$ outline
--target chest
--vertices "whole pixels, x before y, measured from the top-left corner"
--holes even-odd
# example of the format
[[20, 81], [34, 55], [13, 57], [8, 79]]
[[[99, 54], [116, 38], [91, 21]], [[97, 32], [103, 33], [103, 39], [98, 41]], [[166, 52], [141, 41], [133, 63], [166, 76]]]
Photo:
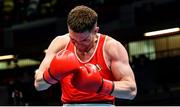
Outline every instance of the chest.
[[96, 52], [95, 53], [95, 49], [92, 49], [88, 52], [82, 52], [84, 53], [76, 51], [77, 52], [75, 52], [78, 59], [83, 62], [87, 62], [93, 58]]
[[98, 63], [101, 64], [99, 63], [103, 64], [101, 63], [105, 64], [108, 68], [110, 68], [111, 62], [111, 61], [107, 54], [103, 49], [101, 50], [92, 49], [89, 53], [79, 54], [78, 55], [75, 51], [77, 58], [78, 58], [80, 62], [85, 63], [96, 63], [94, 64]]

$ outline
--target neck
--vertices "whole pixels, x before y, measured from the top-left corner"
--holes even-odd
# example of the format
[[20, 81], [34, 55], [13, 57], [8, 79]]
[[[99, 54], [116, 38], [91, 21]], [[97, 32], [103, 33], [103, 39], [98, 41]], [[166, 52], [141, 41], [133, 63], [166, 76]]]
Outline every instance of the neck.
[[88, 47], [85, 51], [78, 51], [80, 50], [76, 49], [77, 54], [85, 56], [83, 55], [86, 55], [91, 54], [93, 51], [95, 47], [95, 45], [93, 43], [92, 45]]

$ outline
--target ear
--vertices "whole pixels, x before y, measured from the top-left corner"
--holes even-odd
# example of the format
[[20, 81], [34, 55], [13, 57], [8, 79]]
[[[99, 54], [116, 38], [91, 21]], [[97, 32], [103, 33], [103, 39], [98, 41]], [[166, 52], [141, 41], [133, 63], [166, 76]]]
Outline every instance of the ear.
[[99, 27], [95, 27], [95, 33], [98, 33], [99, 31]]
[[68, 25], [68, 30], [70, 33], [70, 27]]

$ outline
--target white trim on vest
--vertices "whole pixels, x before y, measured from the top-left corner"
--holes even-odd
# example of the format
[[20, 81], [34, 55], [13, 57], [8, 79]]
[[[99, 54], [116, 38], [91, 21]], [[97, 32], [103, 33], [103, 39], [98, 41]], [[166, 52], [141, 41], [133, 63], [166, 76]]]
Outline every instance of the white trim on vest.
[[107, 63], [105, 56], [105, 52], [104, 51], [106, 42], [107, 36], [105, 36], [105, 39], [103, 45], [103, 50], [102, 48], [103, 52], [103, 58], [106, 66], [110, 71], [110, 69]]

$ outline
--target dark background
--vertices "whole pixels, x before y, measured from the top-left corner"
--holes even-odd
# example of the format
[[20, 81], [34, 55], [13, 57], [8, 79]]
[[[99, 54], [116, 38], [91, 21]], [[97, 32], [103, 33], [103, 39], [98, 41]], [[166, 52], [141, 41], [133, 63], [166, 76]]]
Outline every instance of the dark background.
[[[65, 34], [67, 32], [66, 19], [68, 13], [75, 5], [86, 5], [91, 7], [98, 13], [99, 17], [98, 23], [100, 28], [100, 32], [111, 36], [119, 41], [128, 49], [128, 43], [141, 40], [148, 40], [143, 35], [145, 32], [176, 27], [179, 27], [180, 23], [180, 0], [50, 0], [0, 0], [0, 55], [12, 54], [16, 56], [16, 59], [1, 61], [0, 62], [7, 63], [7, 68], [3, 69], [0, 69], [0, 105], [61, 105], [60, 97], [61, 93], [59, 83], [53, 86], [47, 90], [38, 92], [35, 89], [33, 85], [34, 77], [34, 72], [38, 67], [44, 56], [44, 51], [48, 46], [53, 38], [59, 35]], [[173, 57], [168, 56], [163, 58], [151, 60], [145, 57], [145, 55], [141, 54], [130, 63], [133, 69], [137, 81], [138, 91], [137, 97], [132, 101], [120, 99], [116, 99], [116, 105], [180, 105], [180, 81], [179, 77], [180, 71], [180, 55]], [[20, 60], [25, 58], [32, 59], [40, 63], [35, 65], [31, 65], [24, 67], [19, 67], [18, 65], [10, 69], [9, 68], [11, 62], [17, 63]], [[12, 92], [17, 92], [17, 97], [18, 98], [12, 97]], [[19, 92], [23, 94], [22, 98], [18, 96]], [[156, 39], [156, 37], [150, 39]], [[166, 50], [167, 53], [170, 50]]]

